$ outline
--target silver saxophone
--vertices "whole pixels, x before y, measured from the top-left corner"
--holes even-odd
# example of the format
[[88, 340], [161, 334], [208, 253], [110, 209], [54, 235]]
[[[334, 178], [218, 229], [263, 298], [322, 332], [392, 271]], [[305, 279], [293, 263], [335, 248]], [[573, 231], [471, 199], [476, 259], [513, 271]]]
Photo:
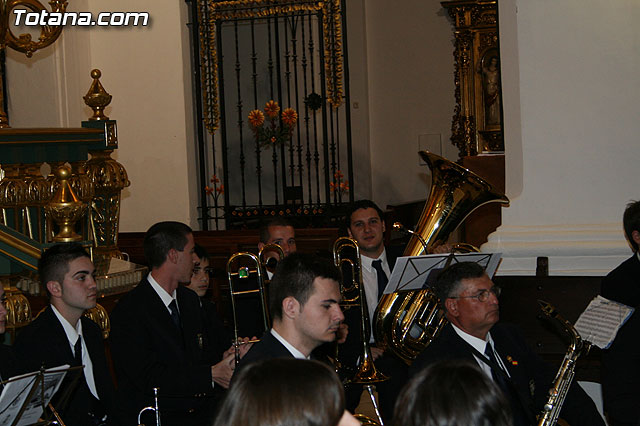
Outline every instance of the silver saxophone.
[[538, 301], [544, 314], [548, 317], [555, 320], [564, 328], [565, 332], [569, 335], [571, 342], [554, 380], [553, 385], [550, 389], [548, 398], [539, 417], [538, 426], [551, 426], [556, 425], [561, 409], [575, 374], [575, 368], [577, 360], [581, 355], [586, 355], [589, 351], [591, 347], [591, 343], [582, 339], [572, 324], [558, 314], [553, 306], [547, 302], [539, 300]]

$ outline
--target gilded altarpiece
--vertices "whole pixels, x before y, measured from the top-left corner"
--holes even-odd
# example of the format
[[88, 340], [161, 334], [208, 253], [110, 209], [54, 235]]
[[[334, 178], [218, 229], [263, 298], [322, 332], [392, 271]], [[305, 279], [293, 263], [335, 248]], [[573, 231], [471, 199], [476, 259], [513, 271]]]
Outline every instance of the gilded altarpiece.
[[498, 153], [504, 151], [504, 143], [502, 121], [502, 94], [501, 89], [497, 1], [467, 0], [469, 1], [446, 1], [441, 3], [447, 10], [454, 26], [455, 44], [454, 54], [455, 66], [455, 94], [456, 104], [453, 117], [451, 142], [459, 149], [460, 158], [481, 153]]

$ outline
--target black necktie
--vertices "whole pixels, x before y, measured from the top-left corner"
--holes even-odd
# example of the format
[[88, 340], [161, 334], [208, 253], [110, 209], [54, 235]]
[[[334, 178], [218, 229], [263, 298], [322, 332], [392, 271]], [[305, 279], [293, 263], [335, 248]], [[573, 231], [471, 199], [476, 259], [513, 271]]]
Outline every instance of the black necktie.
[[79, 335], [77, 340], [74, 346], [74, 355], [75, 365], [78, 366], [82, 365], [82, 337]]
[[[496, 357], [490, 342], [487, 342], [485, 349], [485, 354], [491, 362], [490, 364], [492, 377], [494, 381], [507, 395], [510, 393], [510, 389], [507, 380], [506, 374], [499, 363]], [[496, 371], [497, 368], [500, 371]]]
[[170, 303], [168, 307], [169, 307], [171, 313], [171, 317], [174, 323], [178, 329], [181, 329], [180, 320], [180, 315], [178, 310], [177, 303], [175, 299], [173, 299], [171, 303]]
[[378, 291], [378, 299], [380, 299], [383, 294], [385, 289], [388, 282], [388, 279], [382, 267], [382, 260], [376, 260], [372, 262], [373, 268], [377, 271]]

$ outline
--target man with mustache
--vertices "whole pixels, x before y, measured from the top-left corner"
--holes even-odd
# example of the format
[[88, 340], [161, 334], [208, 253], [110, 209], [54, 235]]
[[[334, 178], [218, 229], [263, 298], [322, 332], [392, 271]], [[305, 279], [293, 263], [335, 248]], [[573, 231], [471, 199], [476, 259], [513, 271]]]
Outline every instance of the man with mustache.
[[[542, 361], [528, 345], [515, 327], [499, 323], [499, 302], [500, 288], [494, 285], [481, 266], [472, 262], [459, 262], [451, 265], [439, 274], [434, 289], [449, 322], [434, 341], [417, 357], [410, 369], [410, 377], [434, 362], [446, 359], [465, 359], [476, 363], [501, 389], [510, 402], [515, 426], [537, 424], [535, 416], [541, 412], [548, 396], [556, 371]], [[560, 415], [572, 425], [604, 425], [604, 421], [597, 411], [596, 406], [575, 381], [569, 391]]]
[[345, 319], [339, 304], [341, 297], [339, 285], [341, 273], [330, 260], [307, 254], [295, 253], [288, 256], [279, 263], [270, 287], [270, 311], [273, 323], [272, 328], [264, 334], [259, 342], [250, 349], [240, 363], [238, 368], [259, 360], [274, 358], [294, 358], [307, 359], [312, 358], [312, 351], [324, 343], [335, 341], [341, 322]]
[[[74, 366], [84, 366], [77, 381], [77, 372], [69, 372], [52, 402], [67, 426], [111, 425], [116, 423], [114, 415], [114, 386], [107, 366], [101, 329], [94, 322], [83, 316], [84, 311], [96, 306], [97, 288], [94, 278], [95, 269], [86, 250], [78, 243], [56, 244], [45, 251], [39, 262], [39, 274], [42, 286], [46, 288], [50, 304], [35, 320], [21, 331], [17, 338], [14, 348], [21, 372], [31, 372], [39, 370], [41, 366], [49, 368], [67, 364]], [[70, 392], [66, 405], [62, 400], [64, 392]]]

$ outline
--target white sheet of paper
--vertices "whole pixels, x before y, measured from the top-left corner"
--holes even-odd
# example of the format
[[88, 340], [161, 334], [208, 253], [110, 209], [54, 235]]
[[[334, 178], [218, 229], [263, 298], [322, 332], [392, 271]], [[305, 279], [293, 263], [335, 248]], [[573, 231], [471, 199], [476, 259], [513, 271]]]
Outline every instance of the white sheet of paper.
[[12, 378], [6, 383], [0, 396], [0, 425], [10, 425], [16, 418], [22, 406], [26, 403], [26, 407], [18, 423], [18, 426], [24, 426], [31, 425], [37, 422], [43, 413], [42, 407], [47, 405], [53, 396], [57, 391], [65, 376], [69, 365], [64, 365], [45, 370], [45, 374], [43, 382], [44, 390], [44, 405], [41, 397], [42, 393], [39, 391], [35, 392], [30, 401], [26, 401], [29, 393], [38, 376], [39, 372], [30, 373], [18, 376]]
[[590, 303], [575, 323], [575, 328], [583, 339], [592, 343], [602, 349], [606, 349], [612, 344], [619, 329], [628, 319], [634, 311], [632, 307], [610, 300], [598, 295]]
[[[399, 257], [396, 262], [388, 283], [383, 294], [389, 294], [397, 291], [406, 290], [414, 290], [421, 289], [432, 271], [441, 270], [446, 264], [450, 254], [430, 254], [432, 255]], [[454, 254], [454, 263], [465, 262], [475, 262], [484, 267], [489, 277], [493, 277], [500, 261], [501, 257], [501, 253], [464, 253], [464, 254]]]

